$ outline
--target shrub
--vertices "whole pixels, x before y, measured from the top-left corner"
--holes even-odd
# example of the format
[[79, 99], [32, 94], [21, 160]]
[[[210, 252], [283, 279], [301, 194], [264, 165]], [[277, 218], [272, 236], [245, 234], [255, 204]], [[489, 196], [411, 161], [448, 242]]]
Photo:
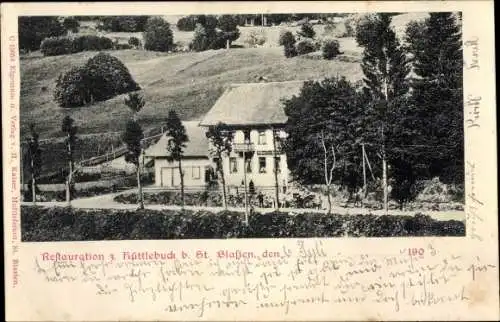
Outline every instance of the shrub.
[[146, 50], [157, 51], [165, 52], [173, 50], [174, 47], [173, 34], [170, 28], [170, 24], [162, 18], [158, 17], [155, 17], [148, 19], [143, 36], [144, 42], [144, 47]]
[[245, 44], [246, 42], [250, 47], [254, 47], [261, 46], [265, 43], [267, 39], [263, 31], [262, 30], [259, 32], [254, 30], [252, 31], [251, 31], [245, 40]]
[[314, 38], [316, 34], [312, 25], [308, 23], [306, 23], [302, 25], [300, 30], [298, 33], [298, 35], [305, 38], [309, 38], [313, 39]]
[[74, 33], [77, 33], [79, 30], [80, 24], [78, 20], [73, 17], [67, 17], [63, 20], [63, 24], [64, 28]]
[[106, 53], [101, 52], [88, 60], [85, 66], [88, 72], [90, 78], [91, 90], [94, 100], [99, 101], [105, 100], [120, 94], [126, 93], [132, 91], [138, 90], [139, 88], [138, 84], [134, 81], [127, 67], [117, 58]]
[[281, 33], [279, 39], [279, 45], [287, 47], [294, 46], [296, 41], [296, 40], [293, 34], [289, 31], [284, 31], [286, 32]]
[[298, 55], [304, 55], [315, 51], [316, 49], [316, 47], [314, 43], [311, 39], [303, 39], [297, 43], [296, 49]]
[[103, 101], [120, 94], [140, 89], [138, 85], [132, 78], [126, 66], [120, 60], [106, 53], [100, 53], [89, 59], [85, 65], [81, 67], [74, 67], [67, 72], [59, 75], [54, 92], [54, 97], [59, 106], [64, 107], [77, 107], [91, 104], [95, 101]]
[[54, 98], [58, 105], [65, 108], [83, 106], [89, 104], [92, 100], [91, 86], [89, 82], [89, 77], [85, 67], [77, 66], [64, 73], [60, 74], [56, 82], [54, 93]]
[[331, 237], [347, 236], [358, 237], [434, 236], [465, 236], [465, 226], [463, 222], [454, 220], [446, 221], [437, 221], [426, 215], [418, 214], [411, 216], [342, 215], [319, 213], [309, 213], [291, 214], [280, 212], [261, 214], [255, 213], [250, 216], [248, 227], [243, 224], [243, 214], [230, 211], [223, 211], [216, 213], [206, 211], [144, 210], [136, 211], [105, 209], [78, 210], [70, 208], [21, 206], [22, 241], [63, 241], [116, 239], [114, 240], [133, 239], [240, 238], [288, 238]]
[[340, 46], [338, 41], [336, 40], [326, 40], [323, 45], [322, 48], [322, 55], [324, 59], [328, 59], [329, 60], [334, 58], [338, 55], [340, 54]]
[[123, 44], [117, 43], [116, 42], [113, 46], [114, 49], [117, 50], [123, 50], [134, 49], [132, 48], [134, 47], [129, 44], [121, 43]]
[[43, 40], [40, 46], [41, 53], [45, 56], [52, 56], [69, 54], [73, 52], [73, 43], [71, 39], [64, 37], [51, 37]]
[[130, 45], [136, 48], [140, 47], [141, 45], [141, 41], [138, 39], [140, 38], [134, 37], [133, 36], [129, 38], [128, 43]]
[[111, 39], [106, 37], [101, 37], [93, 35], [82, 35], [84, 36], [75, 37], [72, 42], [73, 51], [74, 53], [84, 51], [97, 51], [111, 49], [113, 48], [113, 43]]

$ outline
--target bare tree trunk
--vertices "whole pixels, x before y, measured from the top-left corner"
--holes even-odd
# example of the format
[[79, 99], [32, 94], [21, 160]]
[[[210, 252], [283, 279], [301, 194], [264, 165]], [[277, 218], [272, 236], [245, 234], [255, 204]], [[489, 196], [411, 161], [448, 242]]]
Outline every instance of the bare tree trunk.
[[330, 189], [330, 184], [327, 184], [327, 196], [328, 206], [327, 213], [329, 214], [331, 213], [332, 205]]
[[136, 168], [137, 182], [138, 189], [138, 193], [139, 209], [144, 209], [144, 200], [143, 196], [141, 179], [140, 174], [140, 164], [138, 163]]
[[333, 146], [331, 147], [333, 159], [333, 163], [329, 171], [328, 168], [328, 150], [325, 143], [324, 134], [325, 133], [321, 132], [321, 142], [324, 152], [324, 167], [325, 183], [327, 187], [327, 192], [328, 206], [327, 213], [330, 214], [331, 212], [332, 207], [331, 196], [331, 188], [330, 188], [333, 177], [333, 170], [335, 169], [336, 163], [336, 158], [334, 148]]
[[227, 208], [227, 200], [226, 189], [226, 185], [223, 167], [222, 161], [222, 157], [219, 153], [218, 159], [219, 175], [221, 176], [221, 180], [223, 192], [223, 206], [226, 210]]
[[31, 186], [32, 192], [32, 199], [33, 205], [36, 205], [36, 181], [34, 173], [34, 164], [33, 155], [31, 158], [31, 167], [32, 187]]
[[184, 197], [184, 175], [182, 169], [181, 159], [179, 159], [178, 165], [180, 177], [181, 189], [181, 198], [182, 206], [184, 209], [185, 204]]

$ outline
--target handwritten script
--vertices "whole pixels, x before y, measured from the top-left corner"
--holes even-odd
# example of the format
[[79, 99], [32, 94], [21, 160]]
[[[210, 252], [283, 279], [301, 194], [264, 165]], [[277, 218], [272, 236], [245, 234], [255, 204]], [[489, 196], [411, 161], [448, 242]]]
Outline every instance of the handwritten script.
[[468, 288], [483, 275], [491, 272], [495, 265], [491, 263], [482, 263], [478, 256], [473, 262], [464, 260], [461, 256], [451, 254], [441, 255], [432, 247], [413, 256], [405, 249], [398, 254], [374, 257], [367, 254], [348, 255], [337, 252], [327, 251], [320, 240], [297, 241], [296, 247], [290, 248], [286, 246], [279, 250], [238, 258], [225, 258], [209, 253], [199, 256], [182, 251], [183, 255], [171, 259], [127, 260], [120, 254], [114, 254], [98, 261], [59, 261], [44, 261], [41, 256], [36, 257], [34, 263], [37, 274], [48, 283], [88, 283], [97, 297], [121, 296], [131, 304], [144, 300], [157, 302], [164, 313], [179, 312], [190, 313], [199, 317], [221, 310], [281, 310], [286, 316], [309, 305], [329, 305], [360, 304], [385, 306], [389, 310], [397, 312], [404, 307], [429, 307], [451, 302], [471, 305], [477, 300]]

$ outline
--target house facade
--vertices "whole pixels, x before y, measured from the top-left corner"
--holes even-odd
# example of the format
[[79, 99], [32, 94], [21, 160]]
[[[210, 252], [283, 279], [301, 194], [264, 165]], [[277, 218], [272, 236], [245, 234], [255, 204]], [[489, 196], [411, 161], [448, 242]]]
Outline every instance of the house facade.
[[[186, 129], [189, 141], [186, 145], [181, 163], [184, 176], [184, 186], [188, 189], [203, 189], [208, 183], [210, 179], [209, 177], [211, 162], [208, 156], [208, 141], [205, 134], [205, 130], [198, 126], [200, 121], [187, 121], [182, 123]], [[176, 189], [180, 188], [180, 175], [177, 161], [169, 161], [167, 157], [168, 135], [163, 135], [156, 144], [145, 151], [145, 156], [154, 159], [154, 185], [159, 188], [172, 189]]]
[[[284, 112], [282, 100], [299, 93], [304, 81], [292, 81], [290, 82], [270, 82], [239, 84], [231, 85], [222, 95], [201, 121], [200, 126], [206, 128], [221, 123], [225, 124], [233, 133], [232, 153], [223, 157], [222, 163], [226, 181], [229, 191], [239, 190], [252, 185], [261, 192], [273, 192], [277, 181], [279, 190], [285, 193], [290, 178], [285, 154], [280, 143], [287, 137], [284, 129], [287, 118]], [[214, 159], [210, 160], [215, 164]]]

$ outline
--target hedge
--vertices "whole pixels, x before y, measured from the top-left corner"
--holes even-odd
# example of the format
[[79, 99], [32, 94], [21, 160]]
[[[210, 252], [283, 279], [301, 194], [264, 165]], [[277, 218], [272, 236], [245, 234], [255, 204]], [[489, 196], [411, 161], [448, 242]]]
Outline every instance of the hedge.
[[346, 237], [445, 236], [465, 236], [465, 224], [460, 221], [437, 221], [426, 215], [418, 214], [411, 216], [344, 215], [317, 213], [304, 213], [295, 215], [279, 212], [263, 214], [255, 213], [250, 216], [248, 227], [243, 222], [243, 214], [235, 212], [225, 211], [213, 213], [207, 211], [141, 210], [134, 211], [126, 210], [102, 210], [94, 209], [88, 210], [57, 207], [50, 208], [35, 206], [21, 206], [22, 241], [63, 241], [108, 240], [156, 239], [245, 238], [275, 238], [284, 237], [297, 238], [320, 237]]
[[111, 39], [106, 37], [101, 37], [93, 35], [84, 35], [72, 38], [66, 37], [51, 37], [43, 40], [40, 46], [41, 53], [45, 56], [53, 56], [62, 55], [86, 51], [96, 51], [113, 49], [113, 43]]

